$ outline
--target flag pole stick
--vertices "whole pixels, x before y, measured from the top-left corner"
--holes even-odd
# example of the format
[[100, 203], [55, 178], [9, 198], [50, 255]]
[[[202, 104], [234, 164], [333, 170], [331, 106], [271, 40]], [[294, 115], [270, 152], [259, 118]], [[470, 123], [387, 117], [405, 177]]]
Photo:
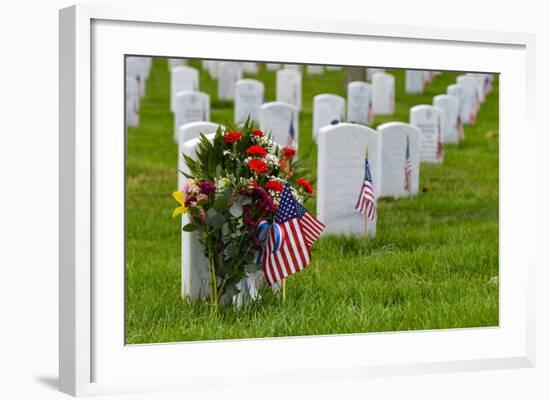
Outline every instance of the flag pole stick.
[[286, 279], [283, 279], [282, 282], [282, 287], [281, 291], [282, 299], [282, 303], [285, 303], [286, 299]]
[[[364, 216], [364, 229], [365, 241], [368, 241], [368, 220], [367, 213], [365, 213]], [[366, 161], [368, 158], [369, 150], [367, 146], [365, 154]]]

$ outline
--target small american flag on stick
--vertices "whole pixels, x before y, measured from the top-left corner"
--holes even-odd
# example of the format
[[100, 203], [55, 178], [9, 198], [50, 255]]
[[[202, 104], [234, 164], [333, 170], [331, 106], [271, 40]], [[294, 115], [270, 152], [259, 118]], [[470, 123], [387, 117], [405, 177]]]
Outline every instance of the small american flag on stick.
[[362, 214], [366, 215], [371, 221], [376, 221], [376, 202], [370, 169], [369, 167], [368, 156], [365, 156], [365, 175], [364, 179], [356, 204], [355, 209]]
[[412, 162], [410, 156], [410, 143], [408, 135], [407, 137], [406, 149], [405, 160], [404, 170], [405, 182], [404, 189], [410, 193], [412, 190]]
[[436, 156], [439, 161], [443, 158], [444, 152], [444, 147], [442, 138], [442, 134], [441, 117], [438, 117], [438, 121], [437, 128], [438, 130]]
[[288, 136], [287, 147], [296, 147], [296, 134], [294, 124], [294, 115], [292, 112], [291, 116], [289, 129]]
[[267, 240], [267, 244], [262, 257], [266, 281], [271, 285], [283, 280], [287, 277], [304, 269], [311, 262], [311, 253], [297, 208], [298, 203], [293, 198], [290, 189], [287, 183], [282, 194], [274, 220], [274, 224], [278, 225], [282, 233], [284, 240], [277, 249], [275, 229], [271, 231]]
[[307, 245], [311, 247], [313, 243], [317, 240], [324, 229], [326, 225], [316, 218], [308, 211], [300, 203], [296, 202], [297, 213], [300, 218], [305, 239]]

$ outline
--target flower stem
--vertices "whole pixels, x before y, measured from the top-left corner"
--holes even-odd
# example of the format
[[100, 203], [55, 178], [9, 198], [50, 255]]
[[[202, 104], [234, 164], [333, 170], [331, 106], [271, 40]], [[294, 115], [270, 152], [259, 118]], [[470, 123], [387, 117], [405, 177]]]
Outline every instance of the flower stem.
[[210, 279], [211, 285], [211, 301], [214, 313], [216, 313], [218, 308], [218, 298], [217, 285], [215, 267], [214, 257], [210, 257], [210, 271], [211, 275]]

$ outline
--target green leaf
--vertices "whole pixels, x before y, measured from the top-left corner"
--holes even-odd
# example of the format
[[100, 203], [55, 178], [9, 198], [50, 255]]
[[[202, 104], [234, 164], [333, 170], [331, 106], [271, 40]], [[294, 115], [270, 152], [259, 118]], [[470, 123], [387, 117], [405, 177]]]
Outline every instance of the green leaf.
[[227, 199], [223, 196], [221, 196], [215, 199], [213, 206], [216, 211], [221, 212], [227, 209], [228, 204]]
[[227, 236], [231, 233], [229, 231], [229, 227], [228, 223], [224, 223], [222, 227], [222, 234], [223, 236]]
[[225, 222], [225, 220], [224, 216], [218, 213], [212, 208], [208, 210], [206, 217], [206, 221], [208, 225], [214, 228], [221, 228]]
[[233, 244], [230, 244], [230, 245], [226, 247], [226, 251], [227, 255], [231, 257], [236, 257], [237, 255], [238, 257], [239, 251], [238, 247]]
[[188, 223], [183, 227], [183, 231], [187, 232], [191, 232], [197, 230], [198, 228], [198, 226], [196, 224], [192, 223]]
[[252, 263], [245, 265], [244, 270], [248, 273], [253, 273], [257, 272], [260, 268], [260, 264]]
[[209, 225], [210, 225], [214, 228], [221, 228], [225, 222], [225, 219], [223, 215], [217, 214], [210, 219]]
[[242, 199], [241, 203], [243, 206], [252, 203], [252, 198], [246, 197]]
[[234, 283], [229, 283], [229, 282], [225, 285], [224, 292], [224, 293], [231, 297], [236, 295], [240, 292]]
[[216, 176], [220, 177], [222, 174], [222, 169], [221, 165], [218, 164], [216, 167]]
[[237, 202], [232, 205], [229, 211], [231, 214], [233, 216], [237, 218], [242, 216], [243, 210], [241, 203]]

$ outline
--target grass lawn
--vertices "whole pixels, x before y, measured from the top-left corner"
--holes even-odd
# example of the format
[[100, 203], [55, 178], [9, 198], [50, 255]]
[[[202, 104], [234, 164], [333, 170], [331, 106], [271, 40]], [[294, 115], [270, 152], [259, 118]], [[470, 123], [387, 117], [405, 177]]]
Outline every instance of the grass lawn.
[[[166, 59], [155, 59], [147, 85], [147, 95], [141, 102], [140, 127], [127, 129], [126, 264], [126, 343], [145, 343], [242, 338], [495, 326], [499, 324], [498, 287], [490, 279], [498, 274], [498, 163], [498, 78], [493, 90], [479, 112], [477, 126], [466, 126], [466, 139], [457, 146], [446, 146], [444, 165], [421, 164], [420, 195], [409, 199], [381, 199], [378, 204], [379, 216], [377, 237], [368, 241], [358, 237], [325, 236], [314, 245], [313, 256], [319, 260], [318, 269], [313, 265], [288, 279], [286, 303], [282, 303], [277, 295], [265, 292], [261, 301], [242, 309], [227, 308], [215, 317], [210, 316], [208, 307], [200, 302], [187, 302], [181, 298], [180, 220], [170, 217], [176, 204], [171, 195], [177, 184], [177, 149], [172, 136], [173, 118], [169, 110], [169, 72]], [[313, 95], [324, 93], [333, 93], [345, 96], [344, 71], [327, 71], [322, 75], [310, 76], [303, 74], [303, 109], [300, 115], [300, 151], [306, 164], [315, 175], [316, 149], [311, 137]], [[458, 73], [444, 73], [437, 76], [421, 95], [404, 94], [404, 71], [391, 71], [396, 77], [396, 114], [390, 117], [376, 117], [375, 126], [388, 121], [408, 121], [409, 108], [418, 104], [431, 104], [433, 96], [444, 93], [448, 85], [454, 82]], [[217, 101], [216, 84], [205, 71], [201, 71], [200, 89], [211, 96], [211, 120], [222, 124], [233, 119], [233, 103]], [[265, 101], [275, 100], [275, 73], [263, 69], [255, 78], [265, 82]], [[316, 205], [312, 202], [306, 206], [312, 211]], [[190, 62], [199, 69], [199, 62]]]

